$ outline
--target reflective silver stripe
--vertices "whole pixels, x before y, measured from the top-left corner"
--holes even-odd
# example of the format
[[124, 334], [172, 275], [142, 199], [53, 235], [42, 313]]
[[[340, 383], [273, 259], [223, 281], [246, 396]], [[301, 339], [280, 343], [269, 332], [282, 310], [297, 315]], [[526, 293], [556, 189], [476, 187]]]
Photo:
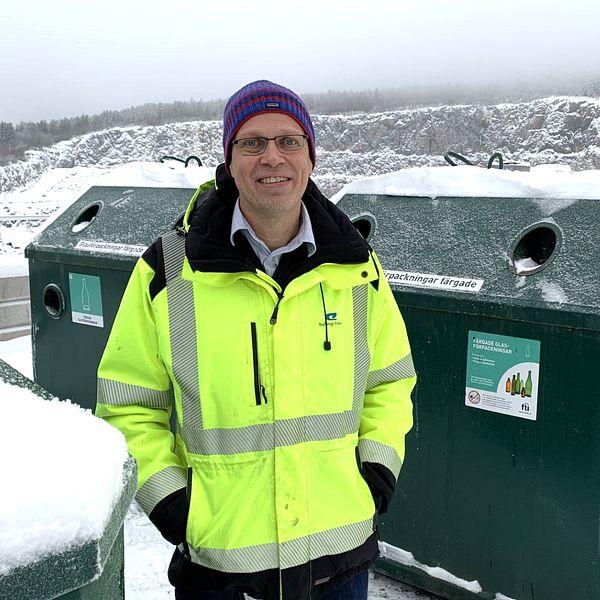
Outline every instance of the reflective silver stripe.
[[352, 288], [353, 304], [354, 346], [354, 376], [353, 399], [352, 409], [355, 419], [355, 430], [358, 430], [367, 382], [367, 376], [371, 359], [368, 344], [368, 333], [367, 329], [368, 315], [368, 283], [357, 287]]
[[162, 237], [162, 241], [166, 280], [172, 367], [176, 382], [180, 389], [183, 412], [182, 417], [184, 426], [202, 429], [202, 418], [199, 394], [198, 364], [194, 299], [192, 282], [183, 279], [181, 275], [185, 254], [185, 238], [173, 230]]
[[[271, 543], [235, 549], [203, 548], [188, 547], [192, 561], [203, 566], [223, 572], [235, 573], [242, 572], [257, 572], [265, 570], [278, 568], [278, 549], [276, 543]], [[180, 544], [179, 548], [182, 553], [186, 549]]]
[[380, 442], [369, 439], [361, 439], [358, 444], [359, 454], [361, 462], [372, 462], [381, 464], [388, 468], [394, 475], [397, 479], [402, 465], [401, 459], [394, 448]]
[[369, 536], [373, 534], [373, 518], [367, 520], [312, 534], [303, 538], [281, 543], [280, 551], [281, 568], [288, 568], [302, 564], [310, 560], [314, 560], [323, 556], [340, 554], [355, 549], [366, 541]]
[[185, 487], [187, 483], [186, 471], [182, 468], [176, 467], [167, 467], [148, 478], [136, 493], [136, 499], [146, 514], [149, 515], [156, 505], [164, 498], [170, 494]]
[[180, 278], [183, 266], [183, 262], [185, 255], [185, 237], [178, 234], [177, 231], [172, 231], [162, 236], [163, 257], [165, 266], [165, 276], [167, 285]]
[[256, 572], [269, 569], [279, 568], [283, 569], [301, 565], [326, 555], [338, 554], [355, 549], [367, 540], [369, 536], [373, 534], [373, 519], [368, 520], [324, 531], [279, 544], [272, 543], [232, 549], [212, 548], [189, 548], [192, 561], [207, 567], [229, 573], [242, 572]]
[[391, 382], [402, 379], [413, 377], [415, 376], [415, 371], [411, 353], [410, 352], [407, 356], [383, 369], [373, 371], [368, 374], [366, 391], [370, 390], [378, 385]]
[[128, 405], [138, 405], [150, 408], [169, 408], [171, 405], [169, 390], [164, 391], [152, 389], [102, 378], [99, 378], [97, 383], [98, 403], [109, 405], [123, 406]]
[[291, 445], [307, 441], [320, 441], [337, 439], [358, 431], [358, 426], [355, 426], [355, 416], [351, 410], [342, 412], [318, 415], [309, 415], [292, 419], [283, 419], [275, 422], [275, 442], [277, 446]]
[[188, 451], [198, 454], [209, 455], [224, 455], [271, 450], [275, 447], [289, 446], [309, 441], [321, 441], [339, 439], [358, 431], [356, 424], [356, 417], [351, 410], [346, 412], [321, 415], [312, 415], [238, 428], [205, 429], [201, 430], [184, 426], [182, 430], [182, 434]]

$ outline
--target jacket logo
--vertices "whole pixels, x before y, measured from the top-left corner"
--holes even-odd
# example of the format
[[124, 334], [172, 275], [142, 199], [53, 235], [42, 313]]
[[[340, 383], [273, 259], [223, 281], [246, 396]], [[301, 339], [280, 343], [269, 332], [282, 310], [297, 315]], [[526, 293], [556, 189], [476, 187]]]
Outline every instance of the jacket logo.
[[338, 320], [338, 312], [330, 312], [325, 314], [325, 321], [320, 321], [319, 324], [320, 327], [325, 327], [326, 324], [329, 327], [342, 325], [342, 321]]

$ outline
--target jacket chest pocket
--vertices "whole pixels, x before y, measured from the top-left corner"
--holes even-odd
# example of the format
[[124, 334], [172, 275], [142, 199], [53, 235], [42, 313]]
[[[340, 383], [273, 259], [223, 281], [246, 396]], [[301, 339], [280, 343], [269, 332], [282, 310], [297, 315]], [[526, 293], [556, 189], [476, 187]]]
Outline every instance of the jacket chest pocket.
[[204, 350], [200, 349], [200, 369], [199, 376], [201, 409], [203, 418], [203, 429], [231, 428], [239, 428], [269, 422], [271, 414], [271, 404], [265, 375], [267, 368], [266, 343], [261, 338], [260, 328], [255, 321], [238, 322], [236, 327], [231, 324], [225, 324], [213, 344], [206, 344]]

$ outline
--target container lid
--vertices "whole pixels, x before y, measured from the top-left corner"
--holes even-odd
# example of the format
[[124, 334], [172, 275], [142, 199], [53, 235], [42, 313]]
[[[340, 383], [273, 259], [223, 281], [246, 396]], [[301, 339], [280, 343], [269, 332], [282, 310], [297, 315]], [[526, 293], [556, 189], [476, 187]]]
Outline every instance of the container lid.
[[334, 199], [368, 239], [378, 254], [392, 286], [408, 293], [449, 296], [471, 301], [495, 301], [499, 303], [595, 314], [600, 313], [600, 296], [597, 292], [597, 276], [600, 266], [600, 248], [596, 242], [600, 211], [600, 171], [567, 172], [538, 167], [529, 172], [505, 172], [474, 167], [428, 167], [409, 170], [348, 184]]

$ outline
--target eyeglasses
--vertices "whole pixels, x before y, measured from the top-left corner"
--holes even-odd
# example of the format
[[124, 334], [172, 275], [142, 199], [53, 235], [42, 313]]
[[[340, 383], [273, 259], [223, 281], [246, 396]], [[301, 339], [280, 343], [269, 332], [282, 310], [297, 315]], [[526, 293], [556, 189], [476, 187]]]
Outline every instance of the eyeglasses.
[[302, 150], [305, 146], [305, 140], [309, 137], [305, 134], [294, 134], [290, 135], [283, 135], [270, 138], [264, 137], [252, 137], [233, 140], [233, 144], [237, 146], [241, 154], [253, 156], [261, 155], [266, 151], [269, 141], [274, 141], [278, 150], [284, 153], [293, 153]]

